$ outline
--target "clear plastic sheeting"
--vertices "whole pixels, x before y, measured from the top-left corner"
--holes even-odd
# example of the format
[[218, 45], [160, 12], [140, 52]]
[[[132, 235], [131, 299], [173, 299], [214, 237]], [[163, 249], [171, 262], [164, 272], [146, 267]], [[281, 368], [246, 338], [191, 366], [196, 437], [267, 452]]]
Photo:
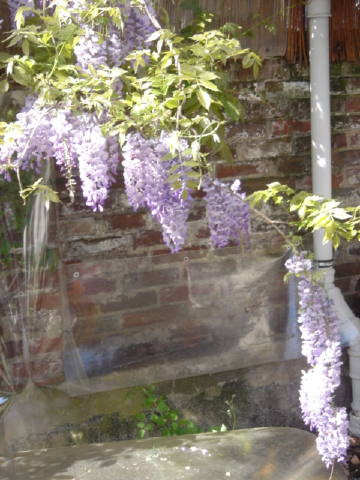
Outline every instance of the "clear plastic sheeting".
[[55, 207], [48, 208], [45, 196], [37, 195], [34, 200], [24, 238], [23, 260], [14, 265], [12, 272], [2, 272], [1, 321], [2, 332], [1, 349], [1, 396], [5, 400], [1, 420], [3, 451], [17, 451], [42, 446], [52, 446], [54, 441], [46, 432], [63, 420], [70, 397], [186, 377], [232, 370], [300, 357], [294, 305], [294, 289], [290, 296], [293, 300], [288, 309], [288, 287], [283, 283], [284, 258], [264, 255], [234, 247], [217, 250], [196, 250], [174, 254], [96, 259], [66, 264], [63, 246], [55, 234], [57, 222]]
[[[287, 288], [283, 282], [283, 258], [243, 255], [236, 247], [212, 252], [206, 251], [187, 254], [113, 259], [67, 265], [66, 270], [70, 311], [76, 319], [71, 330], [75, 352], [67, 351], [64, 360], [65, 383], [69, 392], [78, 393], [78, 364], [83, 365], [83, 371], [89, 379], [89, 388], [96, 391], [110, 388], [114, 384], [121, 387], [239, 368], [298, 357], [297, 334], [295, 316], [289, 321], [287, 302]], [[77, 366], [72, 364], [77, 357]]]

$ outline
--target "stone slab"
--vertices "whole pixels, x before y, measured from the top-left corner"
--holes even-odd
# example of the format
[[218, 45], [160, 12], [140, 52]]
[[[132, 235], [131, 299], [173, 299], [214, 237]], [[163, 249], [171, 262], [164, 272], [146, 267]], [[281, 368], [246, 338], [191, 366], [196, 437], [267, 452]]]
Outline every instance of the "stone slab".
[[[85, 445], [27, 452], [17, 454], [12, 458], [0, 458], [0, 479], [5, 480], [101, 480], [161, 480], [211, 480], [328, 480], [329, 474], [321, 462], [315, 447], [315, 438], [312, 434], [298, 429], [269, 427], [263, 428], [162, 438], [152, 438], [144, 440]], [[346, 479], [341, 467], [337, 467], [332, 478], [337, 480]]]

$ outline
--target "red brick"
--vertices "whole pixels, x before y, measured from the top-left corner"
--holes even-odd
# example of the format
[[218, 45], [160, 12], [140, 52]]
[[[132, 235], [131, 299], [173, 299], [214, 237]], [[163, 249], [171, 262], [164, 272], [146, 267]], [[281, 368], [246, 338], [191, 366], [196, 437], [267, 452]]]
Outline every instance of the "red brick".
[[257, 167], [252, 164], [218, 164], [216, 167], [216, 175], [218, 178], [235, 177], [243, 175], [249, 175], [258, 173]]
[[194, 221], [199, 220], [203, 218], [205, 218], [205, 213], [206, 211], [205, 206], [201, 205], [194, 205], [191, 210], [188, 219], [190, 221]]
[[338, 188], [342, 185], [343, 181], [344, 180], [343, 175], [339, 174], [334, 174], [333, 172], [332, 177], [332, 187], [334, 188]]
[[15, 357], [20, 356], [23, 354], [22, 341], [17, 341], [11, 340], [13, 341], [5, 342], [5, 355], [7, 359], [10, 359]]
[[208, 250], [203, 247], [197, 246], [192, 246], [190, 247], [186, 247], [176, 254], [165, 254], [169, 251], [164, 252], [164, 250], [161, 251], [157, 250], [153, 252], [152, 262], [155, 266], [160, 265], [164, 265], [178, 263], [182, 268], [184, 264], [184, 259], [188, 258], [193, 259], [197, 259], [202, 258], [206, 255]]
[[276, 120], [272, 122], [272, 132], [273, 136], [281, 136], [290, 135], [293, 133], [306, 133], [310, 132], [311, 128], [311, 122], [308, 120], [293, 120], [289, 119], [285, 120], [280, 119], [276, 119]]
[[360, 274], [360, 263], [352, 262], [350, 263], [345, 263], [338, 265], [335, 266], [335, 270], [337, 278], [338, 277], [345, 277], [349, 276], [358, 275]]
[[339, 167], [351, 164], [357, 164], [359, 161], [360, 156], [360, 152], [356, 150], [351, 150], [347, 151], [335, 152], [332, 157], [334, 165]]
[[[358, 132], [350, 134], [349, 138], [350, 146], [352, 147], [356, 146], [360, 146], [360, 133]], [[360, 151], [359, 154], [360, 156]]]
[[23, 362], [18, 362], [20, 363], [16, 363], [12, 364], [12, 376], [14, 379], [17, 378], [27, 378], [28, 376], [28, 369], [25, 363]]
[[335, 150], [342, 149], [340, 148], [345, 148], [347, 145], [347, 139], [345, 134], [343, 133], [339, 134], [337, 134], [332, 136], [332, 148]]
[[109, 335], [113, 335], [114, 333], [121, 334], [123, 330], [121, 320], [121, 314], [115, 312], [113, 315], [104, 317], [85, 317], [78, 319], [73, 330], [74, 337], [77, 345], [85, 345], [89, 346], [98, 344], [103, 338]]
[[163, 244], [163, 239], [161, 231], [151, 230], [143, 233], [139, 236], [134, 239], [134, 248], [151, 246], [156, 245]]
[[66, 380], [65, 377], [64, 373], [56, 375], [54, 374], [50, 376], [47, 378], [43, 378], [42, 376], [34, 378], [34, 383], [38, 386], [58, 385], [58, 384], [62, 383]]
[[95, 218], [90, 217], [88, 218], [78, 218], [66, 224], [67, 230], [68, 235], [96, 235], [96, 223]]
[[350, 287], [351, 283], [351, 278], [345, 277], [341, 277], [343, 278], [336, 278], [334, 283], [336, 287], [340, 288], [340, 289], [343, 293], [345, 292], [349, 292]]
[[63, 339], [62, 335], [57, 337], [45, 337], [37, 339], [33, 339], [30, 343], [30, 353], [34, 354], [43, 353], [58, 352], [62, 351], [63, 347]]
[[220, 278], [235, 273], [237, 270], [236, 261], [232, 258], [228, 258], [224, 257], [216, 261], [202, 262], [192, 262], [189, 267], [189, 274], [192, 281], [204, 281]]
[[83, 316], [90, 317], [98, 315], [100, 311], [100, 309], [99, 305], [93, 302], [89, 301], [71, 301], [70, 305], [75, 314], [79, 316]]
[[353, 96], [351, 97], [346, 99], [345, 106], [346, 112], [360, 112], [360, 96]]
[[208, 227], [200, 227], [197, 232], [196, 237], [196, 238], [201, 239], [208, 239], [210, 236], [210, 231]]
[[306, 133], [310, 132], [311, 128], [311, 124], [310, 120], [293, 120], [292, 123], [292, 127], [294, 132], [299, 132]]
[[116, 281], [101, 277], [94, 277], [92, 278], [84, 279], [82, 282], [84, 289], [84, 293], [87, 295], [92, 295], [100, 293], [105, 293], [114, 292], [116, 289]]
[[215, 291], [215, 288], [214, 284], [205, 284], [197, 283], [197, 284], [191, 287], [189, 292], [190, 298], [192, 297], [207, 296], [213, 295]]
[[100, 306], [102, 312], [106, 313], [110, 312], [114, 312], [136, 308], [136, 309], [145, 307], [157, 304], [157, 296], [155, 291], [145, 291], [143, 292], [139, 292], [134, 295], [130, 296], [126, 296], [124, 295], [115, 301], [105, 303]]
[[34, 300], [36, 300], [36, 309], [39, 310], [46, 310], [59, 309], [61, 304], [61, 300], [59, 294], [55, 294], [43, 293], [37, 298], [35, 296]]
[[277, 163], [277, 169], [279, 174], [294, 175], [303, 174], [306, 169], [310, 170], [311, 160], [310, 156], [291, 156], [284, 158], [279, 159]]
[[[266, 185], [273, 182], [278, 181], [279, 181], [279, 177], [262, 177], [260, 178], [245, 178], [242, 180], [242, 184], [244, 189], [247, 194], [249, 194], [257, 190], [264, 189], [266, 189]], [[289, 186], [294, 186], [294, 180], [290, 178], [286, 178], [288, 179], [281, 179], [282, 183], [286, 183]]]
[[37, 382], [43, 380], [51, 378], [60, 378], [63, 374], [63, 364], [61, 356], [57, 356], [52, 354], [48, 354], [34, 360], [31, 365], [31, 371], [35, 381]]
[[165, 304], [169, 303], [185, 301], [188, 300], [189, 293], [188, 286], [183, 285], [185, 286], [170, 287], [164, 288], [160, 290], [159, 295], [160, 303]]
[[180, 276], [179, 270], [176, 268], [167, 268], [167, 269], [147, 271], [143, 272], [136, 272], [128, 274], [124, 276], [124, 282], [125, 288], [132, 289], [137, 289], [149, 287], [158, 285], [171, 284], [175, 283], [179, 280]]
[[144, 327], [150, 325], [161, 323], [166, 323], [171, 326], [173, 323], [178, 321], [185, 316], [185, 312], [183, 308], [179, 305], [168, 305], [156, 309], [140, 312], [136, 312], [125, 314], [123, 318], [123, 328]]
[[143, 214], [139, 213], [133, 213], [135, 214], [119, 215], [115, 215], [111, 217], [110, 221], [112, 229], [131, 229], [143, 227], [145, 223]]

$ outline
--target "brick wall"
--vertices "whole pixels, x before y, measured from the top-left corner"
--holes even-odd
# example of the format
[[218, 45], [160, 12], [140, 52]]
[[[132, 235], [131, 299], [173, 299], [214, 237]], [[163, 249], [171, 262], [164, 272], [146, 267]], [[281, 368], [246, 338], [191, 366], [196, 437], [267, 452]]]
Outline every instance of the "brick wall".
[[[209, 251], [209, 233], [204, 220], [204, 202], [200, 195], [196, 196], [189, 223], [189, 242], [183, 252], [172, 256], [162, 243], [160, 230], [145, 211], [134, 212], [127, 206], [121, 178], [112, 190], [105, 212], [95, 214], [86, 209], [80, 196], [72, 207], [60, 179], [58, 184], [64, 203], [60, 206], [57, 230], [57, 248], [64, 265], [63, 271], [55, 273], [36, 303], [37, 314], [29, 329], [32, 374], [40, 384], [72, 382], [74, 391], [87, 376], [91, 381], [82, 388], [101, 389], [164, 380], [178, 376], [187, 376], [294, 358], [299, 355], [297, 335], [293, 317], [287, 308], [287, 292], [282, 283], [281, 239], [267, 226], [252, 220], [252, 249], [248, 252], [232, 247], [214, 252]], [[274, 180], [307, 190], [311, 186], [309, 77], [306, 69], [288, 65], [281, 59], [266, 60], [257, 82], [235, 65], [230, 66], [230, 74], [243, 102], [246, 121], [228, 127], [228, 139], [236, 160], [230, 164], [217, 158], [216, 175], [225, 181], [239, 176], [248, 194]], [[359, 204], [358, 185], [360, 181], [360, 65], [339, 64], [332, 67], [333, 194], [349, 204]], [[337, 282], [355, 311], [359, 311], [360, 248], [355, 244], [338, 252], [336, 262]], [[26, 379], [20, 334], [4, 327], [3, 336], [14, 382], [22, 385]], [[60, 295], [60, 284], [66, 295]]]

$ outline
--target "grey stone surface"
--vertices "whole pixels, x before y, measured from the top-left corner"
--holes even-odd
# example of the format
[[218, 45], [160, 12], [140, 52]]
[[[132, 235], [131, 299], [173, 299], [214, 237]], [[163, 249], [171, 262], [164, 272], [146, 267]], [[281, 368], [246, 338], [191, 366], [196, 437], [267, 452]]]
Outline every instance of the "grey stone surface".
[[[323, 466], [315, 448], [314, 435], [295, 428], [264, 428], [166, 438], [154, 438], [141, 441], [133, 441], [71, 447], [25, 452], [10, 458], [0, 458], [0, 479], [7, 480], [123, 480], [166, 480], [170, 479], [183, 480], [235, 479], [240, 480], [327, 480], [330, 474]], [[332, 480], [346, 479], [340, 467], [336, 468]]]

